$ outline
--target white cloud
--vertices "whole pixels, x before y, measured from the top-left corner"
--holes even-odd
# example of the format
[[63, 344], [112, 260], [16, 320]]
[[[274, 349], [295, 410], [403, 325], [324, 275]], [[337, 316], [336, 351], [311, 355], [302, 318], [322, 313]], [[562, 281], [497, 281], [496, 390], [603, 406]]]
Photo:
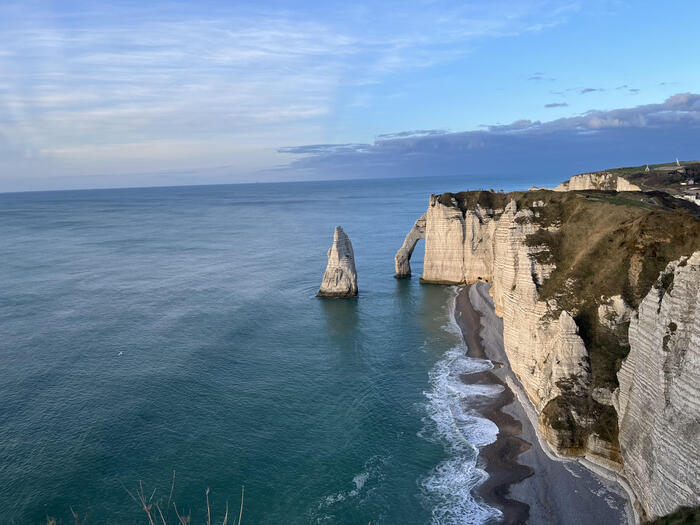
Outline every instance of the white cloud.
[[[15, 151], [31, 151], [52, 161], [85, 154], [84, 169], [99, 173], [111, 161], [114, 144], [151, 145], [161, 142], [178, 143], [226, 144], [224, 138], [268, 147], [319, 140], [324, 136], [324, 119], [332, 117], [339, 89], [376, 83], [394, 72], [427, 67], [466, 54], [474, 40], [536, 31], [559, 22], [578, 6], [573, 2], [561, 8], [546, 0], [499, 1], [475, 6], [458, 2], [416, 0], [379, 4], [321, 7], [310, 18], [310, 13], [247, 7], [204, 13], [187, 4], [148, 4], [141, 8], [101, 7], [81, 12], [50, 12], [28, 4], [0, 5], [0, 72], [0, 133]], [[210, 148], [214, 162], [226, 162], [246, 153], [232, 146], [229, 152], [217, 145]], [[155, 148], [148, 158], [154, 161], [159, 153], [164, 170], [175, 163], [167, 150]], [[0, 178], [7, 172], [15, 173], [23, 165], [6, 163], [0, 169]], [[56, 165], [49, 165], [51, 169], [75, 169]]]

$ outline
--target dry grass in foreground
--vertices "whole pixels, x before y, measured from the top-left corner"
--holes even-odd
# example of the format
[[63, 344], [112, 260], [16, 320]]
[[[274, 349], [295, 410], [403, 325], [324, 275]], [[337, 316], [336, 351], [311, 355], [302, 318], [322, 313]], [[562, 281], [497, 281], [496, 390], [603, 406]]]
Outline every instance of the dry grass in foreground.
[[[134, 492], [124, 487], [125, 491], [146, 515], [148, 525], [196, 525], [192, 520], [190, 510], [186, 514], [183, 509], [178, 509], [176, 502], [172, 498], [176, 477], [174, 470], [169, 494], [164, 506], [162, 500], [156, 498], [156, 489], [147, 497], [140, 480], [138, 486]], [[225, 525], [241, 525], [243, 511], [245, 487], [241, 486], [241, 499], [238, 517], [232, 516], [229, 524], [229, 501], [226, 502], [224, 517], [219, 521], [212, 517], [212, 510], [209, 498], [210, 488], [205, 489], [206, 507], [206, 525], [218, 524]], [[70, 507], [75, 525], [87, 525], [87, 516], [81, 517]], [[47, 516], [47, 525], [57, 525], [57, 519]], [[172, 508], [174, 516], [169, 515]]]

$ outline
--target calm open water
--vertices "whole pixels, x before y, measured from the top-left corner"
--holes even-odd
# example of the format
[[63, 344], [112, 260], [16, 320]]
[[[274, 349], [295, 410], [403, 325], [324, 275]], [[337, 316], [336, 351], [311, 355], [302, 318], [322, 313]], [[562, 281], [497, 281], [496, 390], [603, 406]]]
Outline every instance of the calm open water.
[[[174, 497], [179, 509], [191, 509], [194, 522], [203, 524], [205, 488], [210, 487], [214, 513], [221, 518], [226, 500], [237, 510], [241, 487], [245, 484], [244, 524], [340, 523], [345, 524], [480, 523], [497, 512], [473, 501], [469, 491], [484, 475], [475, 465], [477, 446], [495, 438], [494, 425], [469, 413], [469, 391], [457, 380], [460, 371], [489, 365], [463, 357], [464, 347], [451, 319], [454, 289], [420, 284], [422, 243], [415, 249], [412, 280], [393, 280], [393, 257], [413, 222], [424, 212], [430, 192], [493, 186], [493, 180], [416, 179], [49, 192], [0, 195], [0, 523], [45, 523], [47, 515], [71, 523], [70, 505], [90, 523], [145, 523], [145, 517], [127, 493], [142, 480], [145, 492], [167, 499], [173, 469], [176, 473]], [[348, 300], [321, 300], [314, 297], [324, 271], [334, 226], [341, 224], [354, 244], [361, 297]], [[500, 181], [507, 190], [518, 184]]]

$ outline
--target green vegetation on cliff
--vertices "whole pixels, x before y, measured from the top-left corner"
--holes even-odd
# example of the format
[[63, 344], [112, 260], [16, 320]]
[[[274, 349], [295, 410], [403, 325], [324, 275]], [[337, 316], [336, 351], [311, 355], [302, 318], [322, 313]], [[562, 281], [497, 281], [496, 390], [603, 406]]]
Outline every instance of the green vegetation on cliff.
[[620, 295], [629, 306], [636, 308], [669, 262], [700, 249], [700, 220], [696, 215], [700, 209], [692, 203], [673, 198], [664, 193], [578, 191], [559, 193], [537, 191], [520, 198], [526, 200], [543, 200], [547, 205], [538, 209], [539, 216], [532, 219], [542, 229], [525, 240], [529, 245], [546, 247], [538, 256], [557, 267], [538, 289], [540, 300], [556, 299], [558, 305], [574, 317], [589, 354], [594, 386], [617, 387], [616, 373], [628, 350], [626, 325], [611, 329], [599, 323], [598, 310], [602, 298]]
[[683, 183], [689, 179], [693, 179], [698, 182], [700, 178], [700, 162], [693, 161], [691, 162], [682, 162], [679, 167], [674, 163], [670, 163], [649, 165], [649, 171], [646, 171], [646, 166], [627, 167], [608, 170], [605, 171], [620, 176], [629, 182], [638, 186], [644, 191], [663, 191], [672, 195], [676, 195], [682, 193], [686, 189]]
[[[557, 267], [538, 289], [540, 300], [555, 299], [559, 308], [567, 311], [573, 316], [588, 351], [592, 383], [588, 393], [562, 389], [564, 393], [551, 401], [544, 409], [541, 416], [545, 424], [554, 428], [565, 442], [560, 447], [572, 453], [582, 452], [589, 434], [594, 433], [617, 449], [617, 419], [614, 409], [593, 399], [593, 389], [601, 387], [611, 391], [618, 386], [616, 373], [629, 350], [627, 334], [629, 322], [606, 326], [600, 322], [598, 308], [605, 299], [619, 294], [631, 308], [636, 308], [655, 283], [669, 262], [700, 249], [700, 221], [697, 216], [697, 207], [661, 192], [626, 192], [576, 191], [565, 193], [537, 192], [525, 198], [546, 201], [533, 221], [542, 228], [525, 240], [530, 245], [547, 247], [537, 256]], [[672, 279], [662, 279], [660, 293], [667, 293], [672, 285]], [[610, 459], [616, 459], [613, 452]]]

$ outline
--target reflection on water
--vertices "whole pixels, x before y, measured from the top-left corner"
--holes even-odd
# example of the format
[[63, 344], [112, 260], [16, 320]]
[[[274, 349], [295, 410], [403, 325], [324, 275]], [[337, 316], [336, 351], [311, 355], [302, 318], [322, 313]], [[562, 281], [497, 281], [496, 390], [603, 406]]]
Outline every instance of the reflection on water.
[[[445, 326], [446, 316], [446, 308], [449, 309], [453, 306], [453, 302], [448, 300], [449, 296], [455, 293], [451, 289], [441, 285], [427, 284], [425, 283], [421, 285], [422, 292], [421, 301], [418, 305], [417, 312], [417, 316], [427, 337], [442, 339], [446, 337], [451, 338], [455, 337], [451, 332], [449, 323]], [[461, 337], [455, 338], [458, 342]], [[448, 313], [449, 317], [454, 313]]]
[[420, 291], [419, 287], [412, 286], [411, 279], [409, 278], [395, 279], [396, 284], [395, 289], [396, 301], [400, 308], [404, 309], [410, 308], [415, 301], [417, 296]]
[[358, 307], [358, 297], [353, 298], [318, 298], [321, 304], [329, 334], [333, 339], [344, 339], [356, 332], [359, 320]]

